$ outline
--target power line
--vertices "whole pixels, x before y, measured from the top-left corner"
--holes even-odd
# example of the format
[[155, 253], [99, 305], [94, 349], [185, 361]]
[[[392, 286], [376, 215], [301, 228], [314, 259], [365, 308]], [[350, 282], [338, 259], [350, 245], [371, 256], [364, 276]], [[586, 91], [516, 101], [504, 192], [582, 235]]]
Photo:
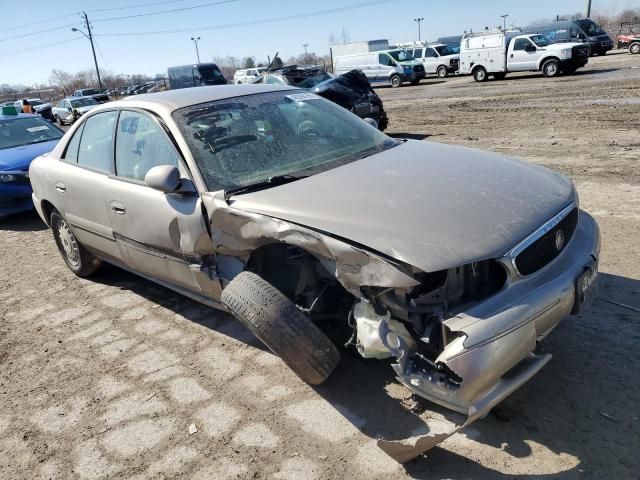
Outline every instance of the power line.
[[[78, 13], [72, 13], [74, 14], [69, 14], [55, 17], [34, 22], [30, 21], [29, 20], [28, 26], [36, 25], [65, 18], [73, 17], [74, 16], [78, 15]], [[2, 28], [3, 32], [16, 30], [25, 28], [24, 27], [24, 25], [8, 28]]]
[[19, 50], [14, 50], [7, 52], [0, 52], [0, 57], [2, 58], [19, 54], [31, 51], [43, 49], [52, 46], [58, 45], [75, 41], [82, 39], [78, 37], [79, 38], [74, 38], [46, 44], [27, 48]]
[[228, 24], [224, 24], [212, 26], [192, 27], [180, 29], [140, 32], [116, 33], [110, 33], [96, 34], [96, 36], [108, 36], [112, 37], [121, 36], [137, 36], [163, 34], [182, 33], [189, 32], [195, 30], [211, 30], [232, 28], [256, 25], [310, 17], [342, 12], [385, 3], [393, 2], [398, 0], [376, 0], [347, 6], [330, 9], [316, 11], [279, 17], [273, 17], [265, 19]]
[[190, 10], [228, 3], [233, 3], [239, 0], [222, 0], [220, 1], [212, 2], [186, 7], [177, 8], [177, 9], [166, 10], [155, 12], [145, 13], [125, 16], [94, 19], [93, 23], [110, 21], [142, 17], [171, 13]]
[[0, 39], [0, 43], [5, 41], [18, 39], [30, 36], [62, 29], [64, 29], [78, 25], [78, 21], [77, 23], [68, 24], [56, 27], [54, 27], [38, 31], [26, 33], [19, 35], [11, 37], [7, 37]]
[[96, 13], [110, 11], [130, 9], [140, 8], [150, 6], [162, 5], [166, 4], [182, 2], [186, 0], [164, 0], [166, 1], [154, 2], [130, 6], [132, 5], [121, 7], [116, 7], [108, 8], [93, 10], [87, 10], [88, 13]]

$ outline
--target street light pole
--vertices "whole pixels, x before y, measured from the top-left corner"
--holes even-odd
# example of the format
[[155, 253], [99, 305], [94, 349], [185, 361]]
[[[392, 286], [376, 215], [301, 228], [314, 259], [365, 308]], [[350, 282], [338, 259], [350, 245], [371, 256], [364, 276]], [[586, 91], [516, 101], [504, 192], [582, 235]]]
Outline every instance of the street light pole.
[[586, 18], [590, 18], [591, 14], [591, 6], [592, 2], [591, 0], [587, 0], [586, 5]]
[[198, 63], [200, 63], [199, 51], [198, 46], [198, 41], [199, 41], [201, 37], [197, 36], [199, 37], [191, 37], [191, 40], [194, 42], [196, 50], [197, 58]]
[[503, 30], [506, 30], [506, 20], [509, 16], [509, 14], [503, 14], [505, 15], [501, 15], [501, 17], [503, 20]]
[[306, 58], [308, 54], [307, 49], [307, 48], [309, 45], [310, 44], [306, 43], [301, 45], [304, 47], [305, 51], [305, 56]]
[[88, 34], [81, 30], [75, 27], [71, 29], [74, 32], [79, 32], [89, 39], [91, 45], [94, 62], [98, 81], [99, 87], [102, 90], [102, 84], [95, 51], [92, 34], [91, 26], [88, 19], [86, 12], [83, 12], [84, 19]]
[[418, 26], [418, 41], [421, 41], [421, 22], [425, 19], [422, 17], [418, 17], [420, 18], [415, 18], [414, 21], [417, 22]]

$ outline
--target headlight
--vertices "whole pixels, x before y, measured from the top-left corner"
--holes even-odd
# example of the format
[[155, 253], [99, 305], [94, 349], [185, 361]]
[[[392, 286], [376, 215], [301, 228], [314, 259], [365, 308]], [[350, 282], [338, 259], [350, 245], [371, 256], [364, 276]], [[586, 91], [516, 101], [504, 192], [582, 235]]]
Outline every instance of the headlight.
[[568, 49], [564, 49], [560, 52], [562, 53], [564, 57], [568, 59], [572, 57], [572, 49], [570, 48], [566, 48]]
[[0, 173], [0, 182], [12, 182], [16, 180], [18, 176], [11, 174]]

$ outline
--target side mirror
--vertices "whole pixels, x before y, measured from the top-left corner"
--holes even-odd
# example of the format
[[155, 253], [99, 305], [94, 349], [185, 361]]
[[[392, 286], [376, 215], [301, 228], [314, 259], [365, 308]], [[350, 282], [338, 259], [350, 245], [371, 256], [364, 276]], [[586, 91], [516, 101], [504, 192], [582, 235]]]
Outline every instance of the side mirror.
[[177, 167], [170, 165], [160, 165], [151, 168], [145, 175], [145, 184], [151, 188], [158, 190], [164, 193], [193, 194], [197, 193], [195, 186], [191, 180], [185, 178], [181, 178]]

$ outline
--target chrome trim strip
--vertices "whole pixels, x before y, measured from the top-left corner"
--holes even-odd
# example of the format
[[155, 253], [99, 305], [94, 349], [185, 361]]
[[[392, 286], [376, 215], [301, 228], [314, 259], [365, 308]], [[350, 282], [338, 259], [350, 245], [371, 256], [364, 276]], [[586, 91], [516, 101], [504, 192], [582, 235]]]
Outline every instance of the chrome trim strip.
[[519, 254], [545, 234], [551, 230], [556, 226], [576, 208], [576, 202], [572, 202], [552, 218], [532, 233], [504, 256], [509, 258], [510, 262], [518, 276], [522, 277], [523, 275], [519, 271], [516, 264], [516, 258]]

